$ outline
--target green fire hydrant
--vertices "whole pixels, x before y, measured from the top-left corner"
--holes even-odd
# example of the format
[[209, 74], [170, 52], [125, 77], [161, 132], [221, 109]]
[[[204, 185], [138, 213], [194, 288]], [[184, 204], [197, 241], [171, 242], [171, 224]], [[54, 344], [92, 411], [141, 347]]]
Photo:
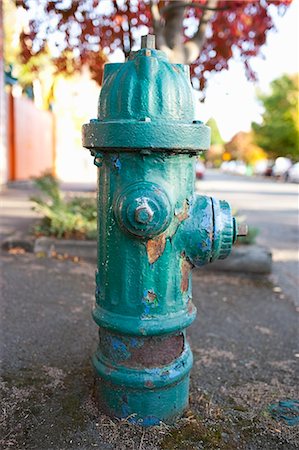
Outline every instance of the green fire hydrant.
[[192, 354], [186, 338], [186, 328], [195, 320], [196, 310], [192, 302], [191, 269], [228, 256], [238, 231], [227, 202], [194, 193], [196, 155], [210, 146], [210, 129], [201, 122], [194, 120], [193, 99], [188, 65], [171, 64], [164, 53], [154, 49], [154, 36], [144, 36], [141, 50], [131, 53], [126, 63], [106, 64], [99, 102], [98, 118], [83, 126], [83, 145], [91, 151], [98, 170], [98, 265], [96, 273], [96, 304], [92, 315], [99, 328], [99, 345], [93, 359], [97, 380], [98, 397], [101, 410], [110, 415], [122, 418], [128, 417], [131, 422], [145, 426], [157, 425], [160, 421], [171, 423], [182, 414], [188, 404], [189, 376], [192, 365]]

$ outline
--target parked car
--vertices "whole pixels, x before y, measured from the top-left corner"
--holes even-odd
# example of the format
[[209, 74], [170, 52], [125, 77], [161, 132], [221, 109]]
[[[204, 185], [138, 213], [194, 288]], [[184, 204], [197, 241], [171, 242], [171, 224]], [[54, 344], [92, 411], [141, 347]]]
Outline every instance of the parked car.
[[202, 179], [204, 177], [205, 171], [205, 166], [202, 161], [198, 160], [196, 162], [195, 173], [196, 171], [196, 178], [198, 179]]
[[272, 160], [263, 159], [265, 160], [261, 160], [256, 163], [254, 168], [254, 172], [256, 175], [267, 176], [271, 176], [272, 174], [272, 170], [274, 163]]
[[221, 163], [220, 169], [224, 172], [228, 172], [229, 168], [229, 161], [225, 161]]
[[285, 157], [278, 157], [275, 161], [274, 165], [272, 169], [272, 175], [275, 177], [279, 178], [286, 179], [287, 177], [288, 172], [292, 165], [292, 163], [290, 159]]
[[245, 163], [242, 161], [238, 161], [240, 160], [236, 161], [236, 164], [234, 172], [235, 173], [239, 175], [246, 175], [247, 171], [247, 167]]
[[225, 172], [242, 175], [245, 175], [246, 173], [246, 164], [242, 161], [236, 160], [233, 160], [229, 161], [224, 161], [221, 166], [221, 170], [222, 170]]
[[291, 166], [291, 167], [288, 171], [286, 177], [288, 181], [296, 183], [299, 183], [299, 162], [298, 162]]

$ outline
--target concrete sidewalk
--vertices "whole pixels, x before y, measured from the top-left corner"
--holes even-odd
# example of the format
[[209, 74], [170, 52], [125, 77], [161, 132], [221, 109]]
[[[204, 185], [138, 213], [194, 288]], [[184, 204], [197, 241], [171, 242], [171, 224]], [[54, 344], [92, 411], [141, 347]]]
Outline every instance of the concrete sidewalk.
[[35, 192], [31, 184], [24, 183], [24, 185], [15, 187], [5, 188], [0, 194], [0, 242], [16, 234], [28, 237], [30, 233], [30, 229], [34, 223], [38, 219], [38, 215], [32, 210], [33, 204], [29, 201], [29, 197]]
[[[12, 236], [16, 235], [23, 236], [24, 239], [30, 239], [30, 233], [33, 225], [38, 220], [39, 216], [33, 209], [34, 204], [30, 201], [30, 197], [34, 195], [40, 194], [31, 181], [25, 182], [15, 182], [10, 184], [0, 192], [0, 242]], [[63, 183], [60, 188], [65, 192], [73, 192], [77, 194], [89, 192], [94, 192], [95, 186], [90, 184], [76, 183]]]
[[198, 309], [198, 317], [188, 332], [195, 359], [191, 380], [190, 409], [176, 427], [161, 426], [145, 430], [133, 427], [126, 421], [113, 420], [99, 413], [93, 396], [93, 376], [90, 359], [97, 343], [97, 329], [91, 318], [94, 287], [94, 266], [86, 263], [36, 257], [32, 254], [16, 255], [2, 252], [1, 285], [1, 363], [2, 425], [0, 447], [4, 449], [36, 449], [57, 450], [72, 449], [131, 450], [244, 449], [254, 450], [297, 449], [299, 444], [296, 430], [272, 419], [268, 412], [268, 405], [286, 398], [294, 399], [299, 397], [296, 369], [299, 354], [298, 343], [298, 323], [294, 306], [264, 277], [253, 277], [243, 274], [219, 274], [196, 271], [194, 275], [194, 302]]

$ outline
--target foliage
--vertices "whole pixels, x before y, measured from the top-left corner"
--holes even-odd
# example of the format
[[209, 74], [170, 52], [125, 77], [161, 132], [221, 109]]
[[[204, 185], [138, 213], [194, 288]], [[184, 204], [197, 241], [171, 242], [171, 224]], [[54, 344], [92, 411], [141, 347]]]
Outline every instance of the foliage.
[[23, 89], [24, 94], [33, 89], [34, 93], [37, 86], [36, 81], [38, 78], [39, 84], [38, 88], [42, 91], [42, 95], [39, 106], [45, 109], [49, 109], [52, 99], [54, 79], [53, 75], [56, 69], [46, 45], [44, 52], [38, 52], [31, 57], [28, 61], [20, 61], [19, 56], [21, 49], [21, 44], [19, 38], [27, 22], [22, 11], [17, 8], [13, 0], [3, 0], [4, 25], [4, 33], [5, 37], [4, 48], [4, 55], [5, 69], [8, 73], [12, 70], [13, 77], [17, 79], [19, 84]]
[[191, 68], [193, 80], [197, 79], [196, 87], [203, 88], [211, 71], [220, 71], [228, 68], [228, 61], [235, 56], [242, 60], [248, 78], [254, 79], [255, 75], [250, 66], [250, 58], [256, 56], [266, 41], [267, 32], [274, 27], [271, 11], [276, 9], [279, 13], [283, 13], [292, 0], [265, 0], [256, 2], [228, 0], [163, 1], [157, 0], [79, 0], [74, 1], [56, 0], [45, 0], [41, 3], [30, 0], [15, 0], [16, 4], [28, 11], [28, 27], [20, 35], [22, 63], [26, 63], [35, 55], [50, 52], [58, 73], [68, 73], [80, 70], [83, 65], [87, 65], [96, 81], [101, 82], [103, 65], [109, 55], [119, 48], [126, 54], [139, 43], [140, 35], [154, 32], [157, 36], [157, 46], [168, 54], [173, 62], [193, 63]]
[[258, 161], [266, 158], [266, 155], [262, 148], [258, 146], [253, 142], [253, 138], [252, 133], [238, 132], [229, 142], [225, 144], [225, 150], [230, 154], [232, 159], [238, 159], [243, 161], [248, 164], [254, 164]]
[[35, 229], [35, 233], [40, 235], [53, 236], [60, 238], [95, 239], [97, 226], [96, 223], [96, 202], [94, 197], [76, 197], [68, 199], [64, 198], [59, 188], [58, 180], [49, 174], [34, 179], [35, 185], [44, 195], [31, 197], [31, 199], [34, 203], [34, 209], [42, 215], [42, 219]]
[[298, 101], [299, 87], [298, 76], [293, 76], [284, 75], [271, 83], [271, 92], [268, 94], [260, 94], [259, 99], [264, 107], [264, 111], [261, 124], [253, 123], [252, 126], [254, 133], [255, 142], [267, 152], [271, 157], [286, 156], [299, 160], [299, 129], [298, 106]]
[[222, 145], [224, 144], [224, 140], [222, 138], [216, 121], [214, 118], [210, 118], [207, 123], [206, 125], [210, 127], [211, 129], [211, 145]]

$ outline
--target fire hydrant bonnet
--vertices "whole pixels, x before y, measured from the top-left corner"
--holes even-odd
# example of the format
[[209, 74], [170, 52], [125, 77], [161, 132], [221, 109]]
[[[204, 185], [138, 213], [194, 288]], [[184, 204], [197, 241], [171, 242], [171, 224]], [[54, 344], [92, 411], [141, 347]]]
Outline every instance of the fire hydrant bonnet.
[[196, 152], [208, 149], [210, 141], [210, 129], [199, 121], [194, 121], [194, 106], [190, 79], [189, 66], [169, 63], [165, 54], [161, 51], [144, 48], [131, 54], [126, 64], [111, 63], [105, 65], [102, 88], [99, 101], [98, 118], [83, 126], [83, 145], [91, 150], [99, 148], [103, 150], [113, 148], [132, 150], [149, 148], [157, 152], [161, 149], [182, 153], [191, 151]]

